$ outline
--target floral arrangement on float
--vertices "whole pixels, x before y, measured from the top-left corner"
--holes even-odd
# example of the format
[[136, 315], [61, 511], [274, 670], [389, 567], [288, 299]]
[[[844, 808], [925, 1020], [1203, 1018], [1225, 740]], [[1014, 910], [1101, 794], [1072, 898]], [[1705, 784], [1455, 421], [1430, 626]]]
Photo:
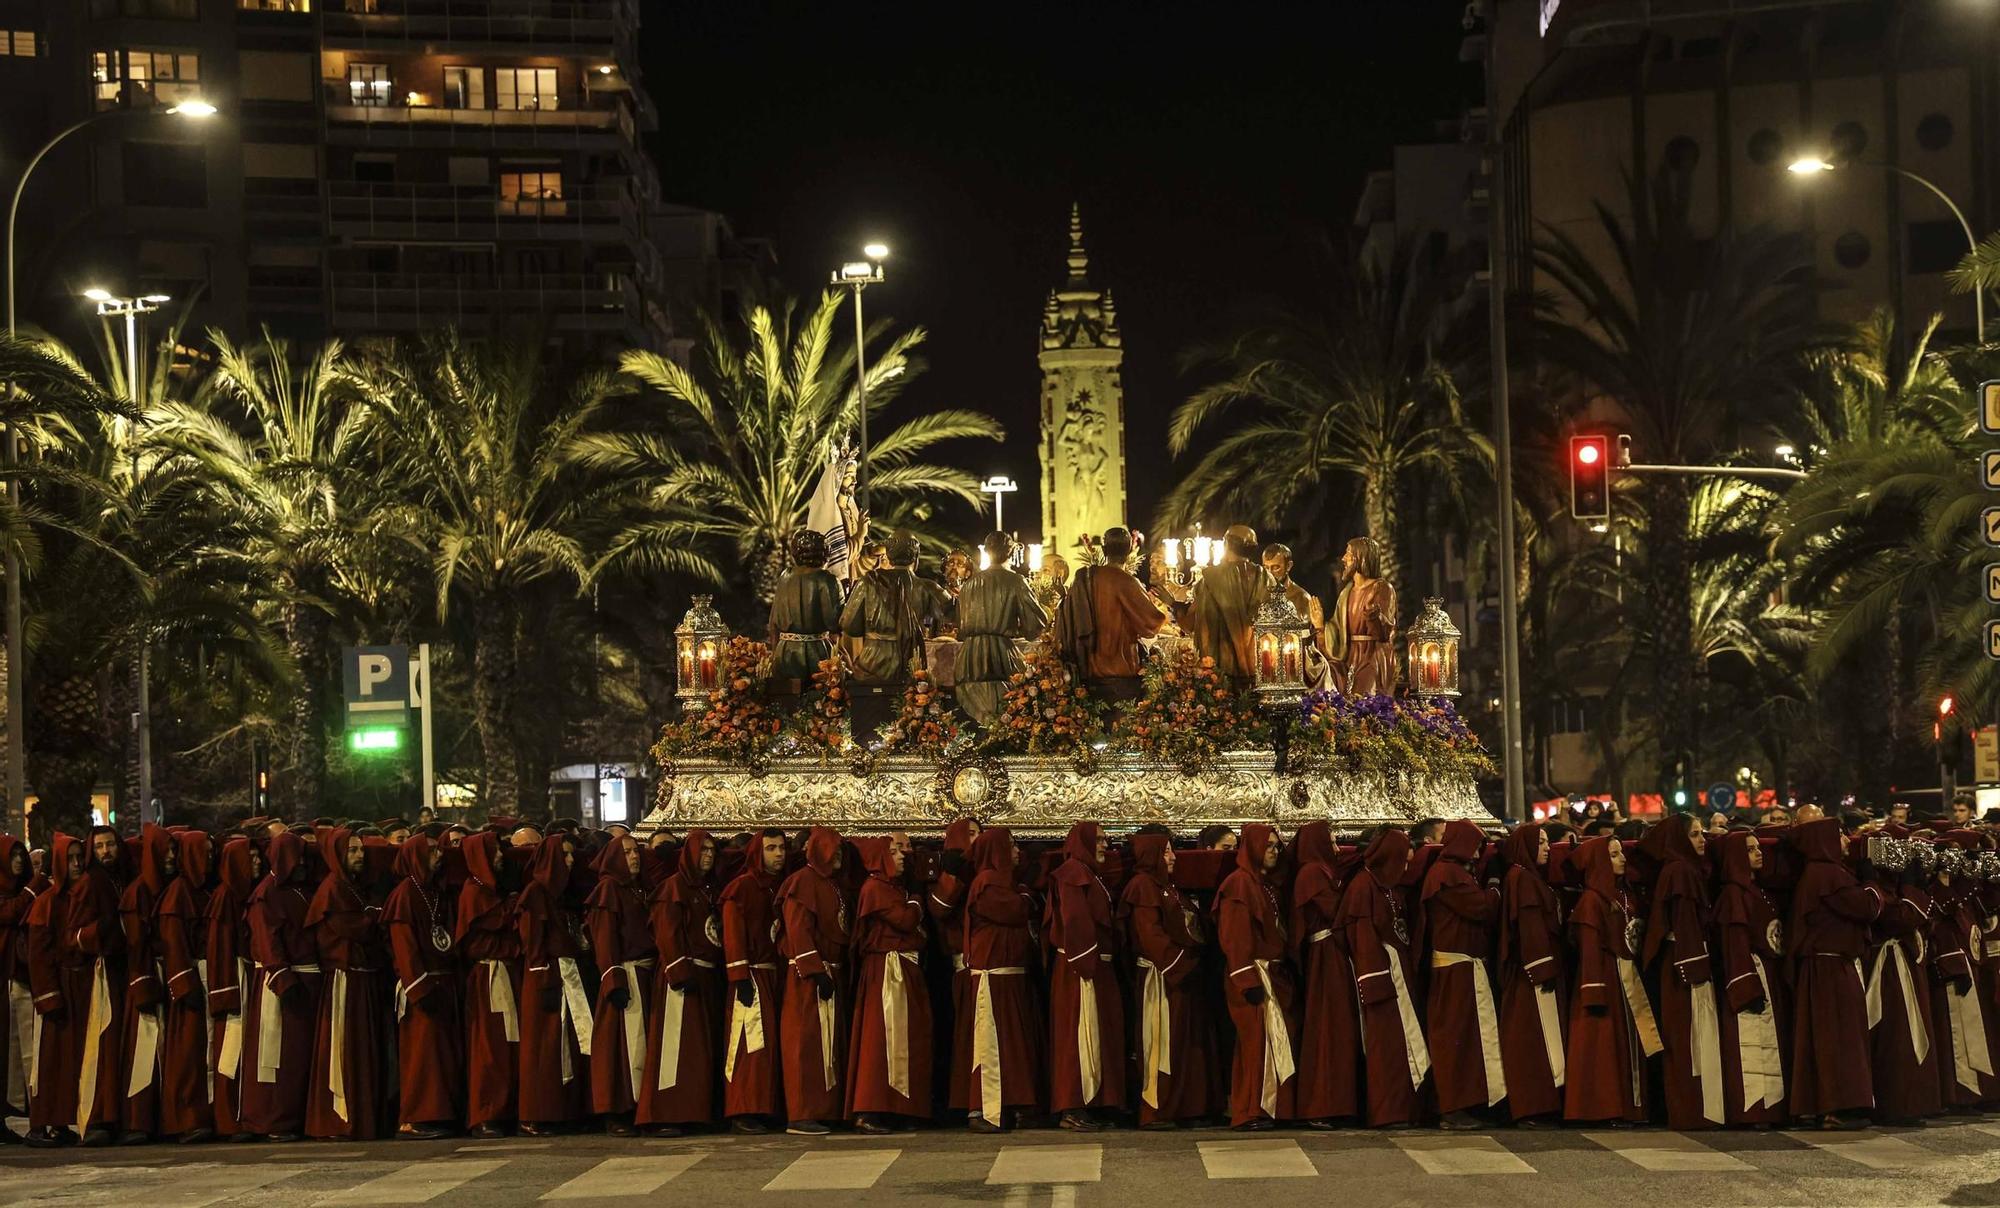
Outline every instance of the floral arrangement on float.
[[741, 636], [732, 637], [724, 648], [721, 687], [709, 693], [704, 708], [667, 725], [650, 752], [663, 769], [671, 769], [677, 760], [689, 757], [709, 757], [756, 767], [763, 765], [784, 725], [766, 699], [765, 669], [770, 654], [767, 645]]
[[1291, 738], [1289, 765], [1293, 772], [1387, 774], [1399, 772], [1445, 776], [1491, 777], [1498, 774], [1492, 760], [1447, 699], [1398, 698], [1380, 695], [1352, 696], [1322, 689], [1306, 696], [1300, 705], [1299, 723]]
[[912, 668], [898, 716], [882, 732], [881, 754], [906, 754], [934, 760], [944, 759], [947, 751], [959, 737], [960, 729], [951, 706], [924, 668]]
[[1001, 714], [988, 729], [980, 744], [982, 750], [997, 755], [1069, 755], [1085, 761], [1092, 756], [1092, 744], [1102, 737], [1101, 704], [1093, 700], [1048, 642], [1042, 642], [1026, 656], [1024, 669], [1010, 678], [1003, 699]]
[[1192, 776], [1212, 770], [1225, 752], [1267, 745], [1270, 739], [1269, 722], [1249, 694], [1235, 690], [1217, 671], [1214, 659], [1183, 646], [1167, 658], [1150, 661], [1145, 672], [1143, 696], [1128, 710], [1114, 731], [1111, 745], [1178, 768], [1183, 775]]
[[822, 760], [844, 755], [852, 745], [847, 732], [850, 696], [847, 686], [848, 671], [844, 661], [836, 654], [820, 662], [811, 678], [802, 706], [803, 723], [799, 739], [806, 748], [819, 754]]

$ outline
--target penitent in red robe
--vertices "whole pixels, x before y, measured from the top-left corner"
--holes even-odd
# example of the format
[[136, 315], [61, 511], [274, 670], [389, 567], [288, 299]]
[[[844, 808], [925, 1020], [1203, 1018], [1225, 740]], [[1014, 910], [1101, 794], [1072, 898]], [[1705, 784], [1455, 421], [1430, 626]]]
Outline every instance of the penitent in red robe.
[[932, 1022], [929, 995], [920, 963], [925, 942], [924, 905], [896, 874], [890, 839], [860, 839], [863, 863], [870, 875], [859, 891], [852, 951], [859, 967], [850, 1035], [847, 1114], [889, 1113], [918, 1118], [930, 1116], [932, 1081]]
[[207, 886], [213, 846], [207, 833], [189, 830], [174, 835], [179, 869], [156, 905], [154, 942], [159, 956], [163, 990], [158, 1126], [162, 1135], [181, 1135], [215, 1126], [207, 1062], [212, 1029], [206, 992]]
[[1498, 888], [1481, 885], [1475, 870], [1484, 849], [1484, 835], [1476, 823], [1460, 819], [1447, 825], [1442, 851], [1426, 878], [1420, 894], [1431, 958], [1424, 1032], [1434, 1060], [1436, 1107], [1442, 1113], [1497, 1106], [1507, 1093], [1499, 1030], [1499, 1009], [1486, 969], [1500, 904]]
[[60, 832], [52, 837], [47, 865], [51, 883], [30, 907], [25, 957], [30, 979], [31, 1003], [36, 1016], [31, 1042], [35, 1056], [31, 1074], [29, 1122], [33, 1130], [73, 1129], [77, 1121], [81, 1027], [74, 1009], [76, 994], [89, 991], [87, 977], [80, 983], [69, 968], [63, 939], [69, 917], [68, 888], [72, 872], [72, 852], [82, 841]]
[[1363, 866], [1350, 881], [1342, 902], [1341, 920], [1354, 968], [1366, 1057], [1364, 1074], [1368, 1125], [1376, 1127], [1414, 1123], [1421, 1109], [1418, 1091], [1430, 1069], [1430, 1054], [1417, 1017], [1415, 981], [1411, 960], [1409, 924], [1402, 912], [1402, 895], [1397, 892], [1411, 851], [1408, 835], [1398, 829], [1385, 827], [1363, 852]]
[[1689, 816], [1669, 816], [1648, 833], [1642, 846], [1657, 868], [1652, 890], [1645, 963], [1656, 970], [1659, 987], [1659, 1024], [1664, 1047], [1664, 1095], [1669, 1127], [1681, 1130], [1713, 1128], [1725, 1123], [1725, 1080], [1721, 1063], [1718, 1009], [1708, 937], [1710, 926], [1706, 860], [1693, 849]]
[[336, 827], [321, 838], [322, 863], [327, 870], [311, 902], [305, 920], [319, 954], [324, 987], [306, 1118], [306, 1135], [323, 1139], [375, 1140], [388, 1132], [383, 1064], [389, 1040], [387, 1021], [382, 1012], [382, 979], [387, 955], [377, 923], [378, 910], [368, 905], [341, 862], [352, 831]]
[[981, 831], [971, 844], [970, 861], [974, 875], [965, 901], [965, 952], [970, 980], [967, 1008], [958, 1025], [967, 1066], [963, 1073], [966, 1091], [965, 1109], [1001, 1124], [1006, 1108], [1034, 1110], [1042, 1101], [1042, 1060], [1041, 1029], [1028, 976], [1036, 941], [1032, 929], [1035, 908], [1031, 893], [1016, 883], [1015, 850], [1009, 829], [995, 826]]
[[1787, 1115], [1783, 1060], [1789, 1021], [1784, 1010], [1783, 947], [1777, 912], [1750, 862], [1750, 852], [1760, 846], [1755, 833], [1733, 832], [1715, 840], [1721, 851], [1721, 879], [1716, 899], [1715, 917], [1721, 966], [1721, 1032], [1728, 1123], [1732, 1125], [1769, 1125], [1781, 1123]]
[[218, 863], [217, 884], [209, 898], [205, 915], [207, 987], [206, 1006], [209, 1016], [209, 1068], [214, 1071], [213, 1104], [215, 1133], [225, 1138], [249, 1133], [242, 1121], [242, 1088], [249, 1072], [243, 1061], [248, 1029], [258, 1017], [258, 979], [251, 973], [247, 899], [261, 878], [262, 858], [249, 838], [236, 838], [224, 843]]
[[459, 894], [454, 931], [464, 970], [467, 1088], [466, 1121], [469, 1127], [501, 1124], [515, 1120], [521, 1021], [519, 1008], [521, 948], [512, 901], [501, 893], [499, 838], [489, 831], [468, 836], [460, 846], [466, 877]]
[[76, 1125], [79, 1131], [117, 1128], [125, 1084], [121, 1021], [126, 986], [123, 930], [119, 904], [121, 899], [113, 869], [98, 862], [93, 854], [87, 858], [82, 875], [73, 879], [65, 890], [69, 908], [64, 930], [66, 973], [78, 1035], [79, 1104]]
[[1202, 962], [1192, 912], [1176, 887], [1166, 864], [1171, 840], [1165, 835], [1141, 834], [1131, 840], [1134, 873], [1121, 893], [1120, 912], [1135, 965], [1137, 1084], [1130, 1089], [1141, 1125], [1162, 1121], [1189, 1121], [1207, 1115], [1211, 1064], [1218, 1056], [1211, 1052], [1195, 981]]
[[949, 979], [949, 1013], [936, 1013], [937, 1042], [943, 1049], [943, 1102], [962, 1111], [968, 1097], [964, 1079], [971, 1066], [972, 1056], [957, 1043], [962, 1035], [969, 1045], [971, 1031], [961, 1026], [968, 1016], [972, 983], [964, 953], [964, 906], [973, 871], [968, 865], [955, 862], [967, 857], [978, 824], [970, 818], [957, 819], [947, 826], [942, 846], [960, 872], [943, 869], [925, 892], [924, 903], [936, 940], [935, 950], [946, 959], [942, 974]]
[[[782, 921], [781, 950], [790, 967], [783, 977], [783, 1004], [780, 1019], [784, 1096], [789, 1120], [832, 1121], [844, 1116], [844, 1094], [840, 1069], [846, 1049], [845, 1027], [848, 932], [847, 906], [836, 883], [834, 863], [842, 842], [831, 828], [816, 827], [808, 835], [805, 867], [793, 873], [780, 888], [777, 900]], [[823, 976], [831, 981], [831, 996], [817, 979]]]
[[1573, 1122], [1645, 1121], [1646, 1117], [1645, 1079], [1647, 1059], [1661, 1050], [1658, 1032], [1637, 970], [1630, 905], [1611, 859], [1617, 839], [1599, 836], [1577, 845], [1570, 858], [1584, 885], [1571, 917], [1572, 946], [1576, 962], [1575, 988], [1569, 1022], [1564, 1118]]
[[[28, 916], [38, 894], [29, 886], [33, 876], [27, 844], [13, 835], [0, 835], [0, 992], [4, 992], [5, 1022], [0, 1027], [0, 1068], [6, 1069], [4, 1102], [15, 1115], [26, 1115], [29, 1107], [28, 1086], [34, 1058], [30, 1043], [34, 1013], [26, 957]], [[15, 870], [15, 861], [19, 861], [19, 875]]]
[[1931, 971], [1934, 902], [1916, 882], [1893, 887], [1885, 878], [1875, 884], [1885, 903], [1872, 928], [1873, 951], [1866, 965], [1866, 981], [1881, 1004], [1881, 1020], [1871, 1031], [1870, 1055], [1874, 1078], [1876, 1119], [1886, 1123], [1914, 1123], [1943, 1109], [1942, 1089], [1949, 1076], [1941, 1077], [1940, 1067], [1950, 1067], [1953, 1047], [1949, 1031], [1940, 1031], [1934, 1010]]
[[1861, 962], [1867, 953], [1869, 925], [1881, 914], [1884, 902], [1880, 891], [1859, 883], [1842, 859], [1840, 820], [1825, 817], [1794, 826], [1789, 837], [1807, 860], [1794, 888], [1788, 945], [1795, 965], [1792, 1082], [1792, 1112], [1798, 1116], [1814, 1116], [1870, 1109], [1874, 1101], [1868, 1013]]
[[165, 996], [155, 941], [155, 912], [169, 881], [166, 868], [174, 838], [160, 825], [148, 823], [141, 829], [139, 875], [126, 887], [118, 904], [127, 974], [124, 990], [119, 1051], [122, 1064], [118, 1085], [121, 1126], [126, 1133], [154, 1134], [158, 1128], [160, 1067], [164, 1035]]
[[[754, 837], [746, 852], [746, 868], [725, 887], [721, 899], [728, 997], [724, 1033], [725, 1116], [777, 1116], [783, 1109], [778, 1052], [781, 993], [774, 877], [764, 872]], [[752, 1000], [745, 1005], [738, 997], [745, 982], [751, 988]]]
[[324, 983], [315, 944], [305, 922], [309, 901], [305, 884], [305, 852], [301, 837], [283, 832], [269, 841], [270, 871], [250, 894], [247, 910], [251, 957], [259, 987], [257, 1013], [244, 1018], [241, 1127], [250, 1132], [270, 1136], [302, 1133]]
[[1119, 981], [1119, 948], [1114, 905], [1094, 855], [1101, 828], [1094, 822], [1078, 822], [1070, 830], [1063, 849], [1066, 859], [1056, 870], [1047, 908], [1046, 930], [1055, 953], [1051, 971], [1049, 1013], [1050, 1109], [1057, 1112], [1091, 1108], [1120, 1109], [1126, 1104], [1124, 1011]]
[[398, 1112], [400, 1124], [423, 1125], [455, 1122], [464, 1114], [465, 1038], [460, 987], [454, 958], [448, 898], [440, 877], [442, 862], [427, 835], [411, 835], [398, 849], [394, 871], [400, 876], [383, 906], [382, 917], [396, 978], [395, 1009], [399, 1078]]
[[1328, 1120], [1360, 1116], [1361, 1045], [1354, 973], [1344, 929], [1339, 924], [1343, 883], [1329, 823], [1309, 822], [1300, 827], [1294, 849], [1298, 870], [1293, 886], [1291, 938], [1303, 978], [1302, 1018], [1296, 1110], [1302, 1120]]
[[569, 906], [568, 895], [574, 841], [564, 833], [546, 837], [534, 853], [527, 882], [516, 901], [515, 912], [519, 932], [522, 969], [519, 985], [518, 1119], [525, 1124], [549, 1125], [575, 1120], [588, 1111], [590, 1066], [585, 1053], [590, 1027], [590, 1007], [580, 968], [580, 923]]
[[1543, 869], [1540, 852], [1543, 831], [1539, 824], [1529, 823], [1515, 828], [1502, 847], [1505, 866], [1501, 889], [1501, 914], [1498, 932], [1501, 1048], [1507, 1083], [1509, 1113], [1514, 1120], [1558, 1115], [1562, 1110], [1566, 1072], [1564, 1018], [1564, 959], [1561, 911], [1557, 895]]
[[1237, 853], [1237, 868], [1219, 886], [1214, 907], [1218, 938], [1227, 971], [1226, 1001], [1236, 1032], [1230, 1111], [1234, 1126], [1265, 1118], [1281, 1120], [1296, 1118], [1297, 1067], [1295, 1039], [1299, 1027], [1292, 976], [1283, 961], [1287, 945], [1276, 895], [1263, 866], [1265, 852], [1276, 840], [1273, 828], [1260, 824], [1245, 824]]
[[723, 1025], [726, 1015], [722, 970], [723, 956], [721, 918], [706, 886], [701, 853], [715, 848], [714, 838], [699, 828], [689, 831], [682, 846], [678, 870], [651, 894], [650, 922], [658, 959], [636, 1123], [642, 1126], [706, 1124], [715, 1121]]
[[[656, 954], [644, 884], [630, 869], [626, 850], [636, 848], [636, 841], [627, 835], [606, 845], [595, 864], [598, 879], [587, 900], [585, 919], [600, 977], [592, 1033], [590, 1061], [592, 1108], [597, 1113], [623, 1115], [634, 1111], [641, 1093], [646, 1053], [646, 1029], [656, 967]], [[623, 1006], [615, 1000], [623, 993]]]

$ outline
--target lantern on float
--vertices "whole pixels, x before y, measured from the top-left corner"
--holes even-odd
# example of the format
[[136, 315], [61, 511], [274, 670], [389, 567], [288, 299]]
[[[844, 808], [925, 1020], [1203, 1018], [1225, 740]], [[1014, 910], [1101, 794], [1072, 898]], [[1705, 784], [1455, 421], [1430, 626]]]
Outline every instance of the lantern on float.
[[1459, 646], [1461, 634], [1443, 608], [1441, 598], [1426, 597], [1422, 611], [1408, 632], [1408, 674], [1413, 694], [1424, 700], [1459, 697]]
[[1280, 709], [1295, 705], [1303, 698], [1305, 690], [1305, 654], [1311, 631], [1310, 623], [1292, 604], [1281, 587], [1274, 586], [1257, 611], [1252, 630], [1254, 661], [1254, 690], [1259, 702], [1267, 708]]
[[710, 693], [720, 688], [723, 654], [729, 635], [712, 604], [712, 595], [695, 595], [690, 608], [676, 628], [677, 671], [676, 696], [685, 711], [699, 711], [706, 707]]

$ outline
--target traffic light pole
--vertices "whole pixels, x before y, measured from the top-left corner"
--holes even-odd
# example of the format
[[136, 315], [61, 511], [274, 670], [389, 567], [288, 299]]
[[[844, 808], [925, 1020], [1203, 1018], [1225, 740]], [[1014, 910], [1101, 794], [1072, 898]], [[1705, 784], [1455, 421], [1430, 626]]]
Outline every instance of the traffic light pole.
[[1724, 475], [1751, 478], [1772, 478], [1792, 480], [1805, 480], [1808, 476], [1805, 471], [1772, 467], [1752, 467], [1711, 465], [1627, 464], [1617, 468], [1621, 473], [1649, 473], [1706, 476]]
[[1488, 182], [1488, 290], [1490, 375], [1496, 461], [1496, 557], [1501, 585], [1499, 634], [1503, 745], [1504, 816], [1508, 821], [1526, 821], [1527, 813], [1519, 648], [1519, 591], [1506, 328], [1505, 188], [1502, 181], [1504, 148], [1498, 104], [1496, 2], [1489, 0], [1482, 7], [1485, 26], [1484, 60]]

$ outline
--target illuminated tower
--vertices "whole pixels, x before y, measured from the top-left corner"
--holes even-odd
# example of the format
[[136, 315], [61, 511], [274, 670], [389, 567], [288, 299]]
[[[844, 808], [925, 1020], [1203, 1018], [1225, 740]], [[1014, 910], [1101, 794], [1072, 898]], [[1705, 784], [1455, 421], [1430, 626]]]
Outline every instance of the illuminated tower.
[[1073, 204], [1070, 216], [1066, 282], [1046, 300], [1041, 323], [1039, 361], [1042, 372], [1040, 465], [1041, 473], [1042, 539], [1049, 552], [1061, 554], [1078, 569], [1077, 543], [1126, 521], [1124, 414], [1121, 376], [1122, 344], [1112, 294], [1091, 286], [1079, 212]]

